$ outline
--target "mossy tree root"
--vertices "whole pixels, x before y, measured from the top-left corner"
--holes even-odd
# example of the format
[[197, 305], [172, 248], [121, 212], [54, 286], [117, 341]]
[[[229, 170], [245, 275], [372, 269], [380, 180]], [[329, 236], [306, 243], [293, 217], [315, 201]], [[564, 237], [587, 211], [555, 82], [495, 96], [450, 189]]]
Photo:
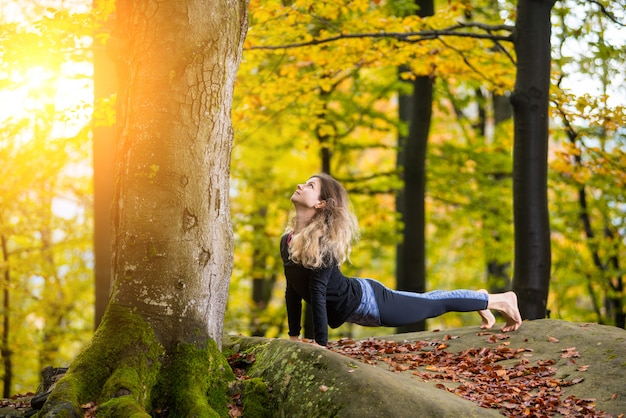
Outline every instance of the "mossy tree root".
[[167, 356], [163, 363], [163, 369], [160, 374], [158, 383], [155, 389], [155, 406], [159, 409], [167, 409], [168, 415], [176, 417], [213, 417], [228, 416], [228, 410], [227, 405], [230, 399], [227, 394], [229, 383], [235, 381], [235, 377], [227, 361], [213, 340], [210, 340], [206, 349], [200, 349], [190, 344], [180, 344]]
[[207, 348], [199, 348], [190, 344], [180, 344], [168, 351], [156, 340], [153, 330], [142, 317], [121, 306], [110, 305], [90, 345], [85, 348], [74, 361], [66, 374], [58, 383], [37, 415], [38, 418], [84, 417], [83, 405], [93, 403], [97, 406], [97, 417], [150, 418], [149, 411], [166, 410], [170, 416], [206, 417], [217, 416], [227, 410], [226, 389], [229, 381], [234, 380], [232, 372], [214, 341], [210, 340]]

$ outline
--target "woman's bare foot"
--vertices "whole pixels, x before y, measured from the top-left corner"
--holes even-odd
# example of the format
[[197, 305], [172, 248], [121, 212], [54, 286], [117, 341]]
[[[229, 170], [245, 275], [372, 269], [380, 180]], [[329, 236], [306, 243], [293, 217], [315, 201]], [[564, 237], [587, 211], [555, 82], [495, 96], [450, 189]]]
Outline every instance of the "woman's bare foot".
[[[489, 309], [485, 309], [483, 310], [478, 311], [478, 313], [481, 317], [482, 321], [480, 328], [483, 329], [491, 329], [496, 322], [496, 318], [495, 317]], [[485, 290], [481, 289], [477, 291], [479, 292], [487, 294], [489, 293]]]
[[509, 292], [494, 294], [489, 294], [488, 308], [500, 312], [507, 322], [501, 329], [502, 332], [507, 332], [516, 330], [521, 325], [522, 321], [518, 306], [516, 294], [510, 290]]

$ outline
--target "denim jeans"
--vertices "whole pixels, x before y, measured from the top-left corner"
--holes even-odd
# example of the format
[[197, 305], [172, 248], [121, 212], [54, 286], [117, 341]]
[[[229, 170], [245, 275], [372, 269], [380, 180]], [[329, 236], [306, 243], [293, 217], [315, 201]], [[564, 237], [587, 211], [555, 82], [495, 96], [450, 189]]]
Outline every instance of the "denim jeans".
[[360, 303], [356, 311], [345, 321], [347, 322], [365, 326], [381, 326], [379, 311], [373, 290], [368, 279], [355, 278], [361, 285], [363, 295]]

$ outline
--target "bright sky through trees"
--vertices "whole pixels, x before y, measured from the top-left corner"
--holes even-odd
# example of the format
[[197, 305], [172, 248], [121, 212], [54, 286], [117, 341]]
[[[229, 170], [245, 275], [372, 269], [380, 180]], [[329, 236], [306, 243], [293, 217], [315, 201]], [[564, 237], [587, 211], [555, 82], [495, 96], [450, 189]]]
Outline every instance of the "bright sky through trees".
[[[576, 64], [589, 55], [590, 50], [608, 46], [618, 48], [626, 42], [626, 26], [613, 25], [602, 31], [603, 38], [599, 39], [598, 34], [580, 38], [576, 37], [567, 37], [562, 45], [561, 54], [565, 57], [572, 57], [570, 64], [565, 64], [564, 69], [568, 72], [560, 87], [568, 89], [578, 95], [586, 94], [597, 95], [605, 93], [609, 95], [607, 102], [609, 106], [626, 106], [626, 83], [623, 82], [626, 78], [626, 67], [621, 63], [616, 63], [614, 80], [623, 80], [610, 86], [608, 91], [604, 92], [599, 78], [601, 74], [597, 71], [597, 77], [590, 76], [589, 71], [580, 71]], [[586, 24], [590, 24], [589, 20], [594, 18], [585, 14], [584, 9], [573, 7], [564, 18], [565, 26], [572, 32]], [[614, 16], [615, 20], [622, 22], [626, 21], [626, 9], [622, 9], [620, 14]], [[557, 18], [553, 16], [554, 31], [560, 31]], [[592, 24], [597, 26], [599, 32], [598, 21]], [[616, 13], [620, 12], [619, 8], [615, 8]]]
[[[18, 54], [19, 62], [0, 67], [0, 79], [3, 80], [4, 88], [0, 89], [0, 121], [12, 118], [24, 118], [46, 109], [55, 117], [52, 137], [68, 137], [76, 134], [76, 131], [90, 121], [93, 110], [93, 64], [87, 61], [79, 62], [68, 60], [58, 63], [53, 56], [60, 51], [40, 51], [37, 44], [28, 45]], [[86, 0], [25, 2], [14, 0], [1, 0], [0, 21], [4, 24], [13, 24], [23, 28], [44, 17], [52, 17], [56, 11], [69, 11], [73, 13], [88, 12], [92, 2]], [[78, 48], [88, 48], [92, 42], [90, 37], [75, 40]]]
[[[0, 77], [4, 88], [0, 89], [0, 121], [5, 125], [11, 121], [27, 121], [31, 129], [22, 129], [11, 138], [14, 141], [24, 143], [32, 140], [35, 136], [39, 126], [47, 126], [46, 130], [47, 140], [63, 140], [76, 136], [80, 130], [89, 125], [93, 114], [93, 63], [89, 60], [77, 61], [65, 59], [65, 55], [72, 55], [67, 51], [46, 50], [40, 42], [27, 43], [21, 51], [18, 45], [12, 45], [8, 48], [14, 48], [16, 61], [0, 67]], [[24, 2], [20, 1], [2, 0], [0, 19], [4, 24], [15, 25], [13, 30], [18, 33], [27, 29], [37, 31], [31, 24], [43, 18], [52, 18], [55, 13], [67, 11], [74, 13], [89, 12], [92, 3], [85, 0]], [[67, 219], [79, 215], [81, 209], [73, 201], [57, 195], [53, 200], [53, 209], [54, 213]], [[90, 160], [82, 163], [69, 164], [64, 170], [68, 177], [90, 175], [92, 170]], [[88, 50], [92, 42], [91, 37], [84, 36], [74, 38], [75, 48], [84, 48], [88, 53], [81, 55], [85, 58], [90, 57]]]

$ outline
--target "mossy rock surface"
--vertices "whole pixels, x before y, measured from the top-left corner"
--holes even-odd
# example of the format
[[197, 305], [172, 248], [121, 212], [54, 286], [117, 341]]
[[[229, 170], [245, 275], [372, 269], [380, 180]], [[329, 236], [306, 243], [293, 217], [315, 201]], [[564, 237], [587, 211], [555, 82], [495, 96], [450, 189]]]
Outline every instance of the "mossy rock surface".
[[[487, 409], [436, 387], [437, 381], [426, 382], [409, 372], [393, 372], [383, 365], [370, 365], [314, 345], [284, 340], [271, 340], [260, 338], [232, 337], [223, 343], [226, 351], [254, 352], [256, 360], [247, 373], [252, 377], [262, 378], [271, 389], [269, 401], [275, 417], [356, 417], [360, 418], [390, 416], [448, 417], [453, 416], [474, 417], [503, 416], [495, 409]], [[563, 395], [595, 400], [596, 410], [617, 417], [626, 412], [626, 331], [615, 327], [546, 319], [525, 322], [519, 330], [510, 334], [506, 341], [507, 347], [525, 349], [524, 357], [530, 361], [555, 360], [556, 378], [580, 382], [563, 388]], [[495, 343], [476, 326], [443, 330], [391, 335], [377, 339], [393, 341], [433, 341], [446, 339], [447, 351], [453, 353], [479, 347], [493, 347]], [[577, 352], [575, 358], [563, 356], [568, 350]]]
[[[261, 377], [271, 389], [272, 417], [335, 417], [354, 418], [395, 416], [444, 417], [454, 416], [473, 417], [500, 416], [497, 412], [485, 409], [461, 398], [444, 392], [430, 385], [419, 382], [407, 375], [391, 373], [382, 368], [370, 366], [323, 348], [287, 340], [267, 340], [260, 344], [260, 338], [242, 338], [231, 341], [231, 347], [245, 351], [254, 350], [256, 357], [255, 365], [248, 371], [251, 377]], [[445, 403], [445, 408], [435, 402], [436, 398]]]

